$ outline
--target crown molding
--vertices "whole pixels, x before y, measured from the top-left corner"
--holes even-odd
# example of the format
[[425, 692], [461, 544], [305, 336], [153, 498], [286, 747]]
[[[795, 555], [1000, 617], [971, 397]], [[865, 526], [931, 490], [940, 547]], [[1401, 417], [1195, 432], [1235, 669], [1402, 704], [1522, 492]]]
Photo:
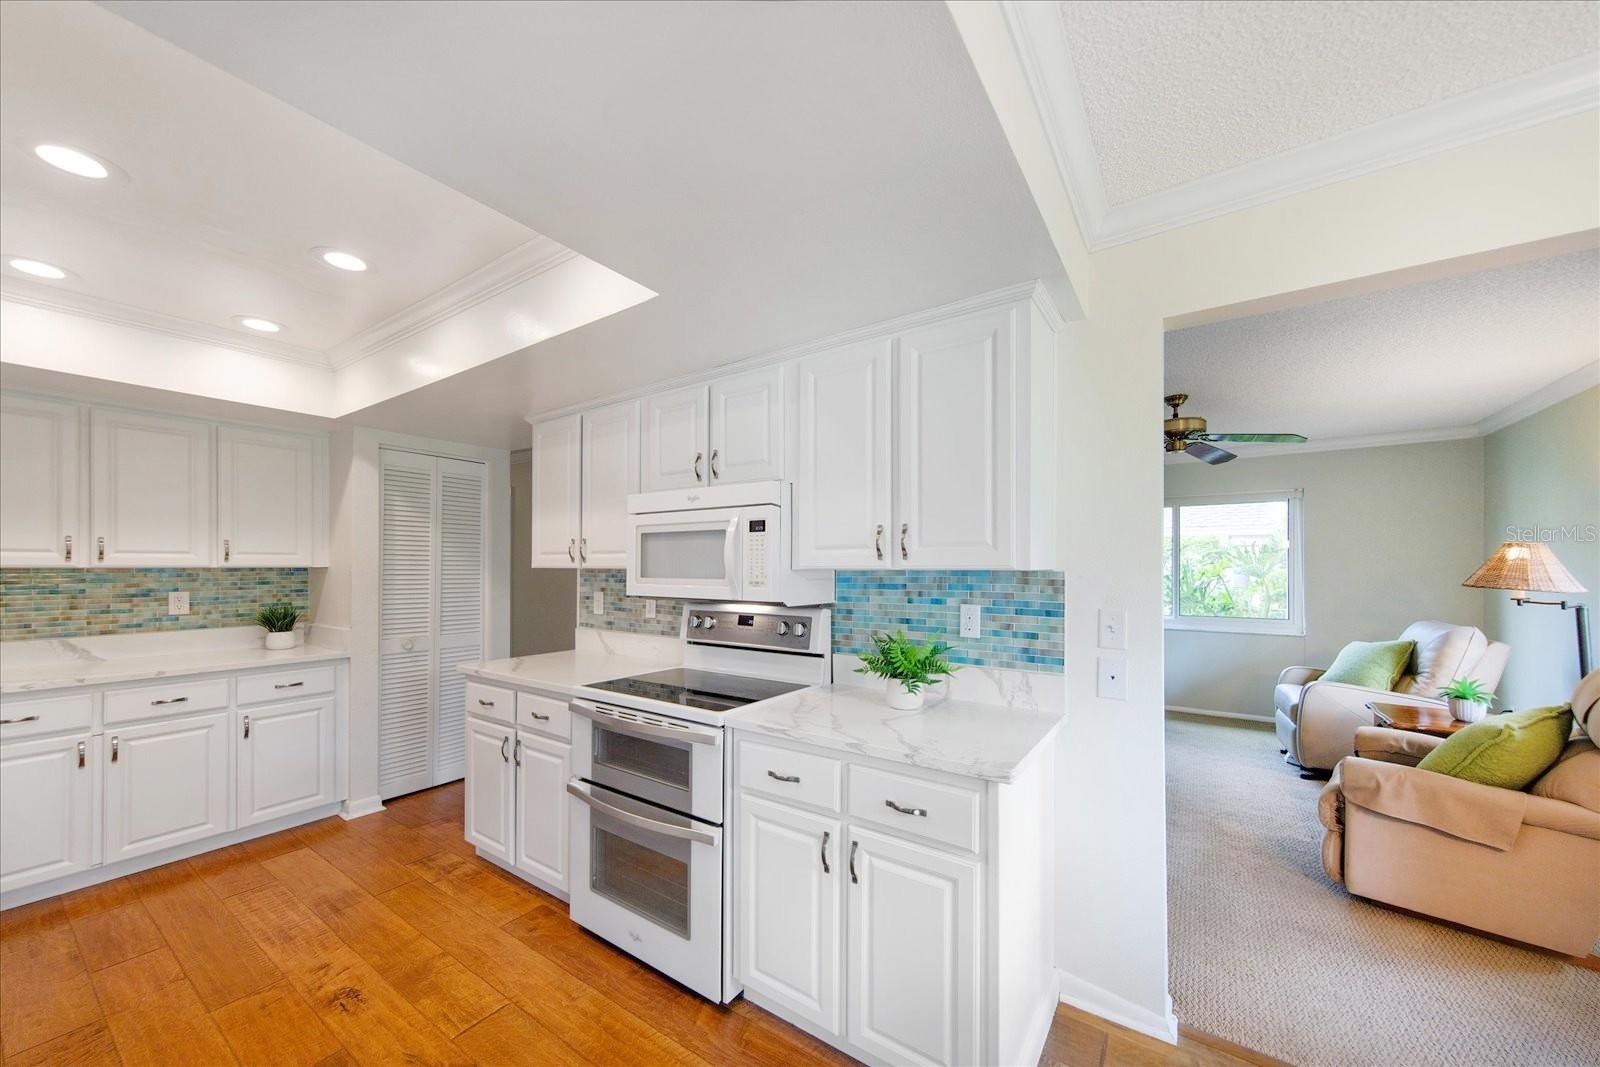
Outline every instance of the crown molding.
[[578, 253], [543, 235], [539, 235], [424, 299], [361, 331], [329, 351], [328, 362], [337, 370], [372, 356], [516, 286], [577, 257]]
[[1600, 362], [1594, 362], [1558, 379], [1479, 422], [1476, 427], [1479, 434], [1487, 435], [1511, 425], [1600, 384]]
[[1590, 55], [1473, 91], [1351, 131], [1120, 204], [1109, 203], [1065, 33], [1054, 5], [998, 0], [1012, 43], [1046, 134], [1059, 177], [1069, 194], [1086, 245], [1093, 252], [1405, 163], [1427, 156], [1596, 108], [1600, 103], [1600, 67]]
[[244, 353], [328, 370], [329, 363], [323, 352], [265, 338], [245, 340], [232, 331], [211, 325], [138, 308], [82, 293], [43, 288], [21, 280], [7, 278], [0, 288], [0, 298], [19, 304], [158, 334], [182, 340], [219, 346]]

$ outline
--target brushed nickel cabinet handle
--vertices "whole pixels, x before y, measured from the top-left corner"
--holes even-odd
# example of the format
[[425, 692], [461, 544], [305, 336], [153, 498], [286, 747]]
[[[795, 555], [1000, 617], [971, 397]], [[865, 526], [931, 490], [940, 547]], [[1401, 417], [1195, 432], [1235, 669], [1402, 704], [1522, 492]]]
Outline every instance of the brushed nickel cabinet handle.
[[513, 748], [513, 759], [516, 766], [521, 767], [521, 762], [520, 756], [522, 745], [521, 737], [516, 739]]
[[719, 449], [713, 449], [710, 456], [709, 466], [710, 474], [713, 481], [721, 477], [718, 468]]
[[8, 718], [0, 719], [0, 725], [7, 725], [38, 721], [40, 717], [37, 713], [31, 715], [14, 718]]
[[97, 538], [97, 561], [103, 562], [105, 558], [105, 538], [102, 536]]
[[300, 687], [304, 685], [304, 681], [295, 681], [297, 682], [288, 683], [274, 684], [274, 689], [284, 689]]
[[898, 813], [915, 816], [926, 817], [928, 813], [926, 809], [915, 807], [902, 807], [892, 800], [886, 800], [885, 805]]
[[769, 777], [781, 782], [798, 784], [800, 780], [799, 776], [780, 774], [770, 769], [766, 772]]
[[110, 761], [113, 763], [118, 762], [119, 754], [119, 736], [113, 735], [110, 741]]
[[900, 551], [902, 560], [908, 560], [908, 549], [907, 542], [909, 527], [909, 523], [902, 523], [900, 533]]
[[884, 554], [882, 540], [884, 531], [884, 527], [881, 523], [875, 527], [874, 542], [875, 552], [877, 560], [882, 561], [884, 558]]
[[569, 539], [569, 545], [567, 551], [570, 561], [577, 562], [575, 550], [576, 539]]
[[180, 703], [187, 702], [189, 698], [185, 696], [180, 697], [152, 700], [150, 703], [151, 706], [161, 706]]
[[820, 851], [820, 856], [822, 868], [825, 874], [831, 874], [831, 869], [828, 862], [827, 854], [827, 850], [831, 835], [831, 831], [824, 831], [821, 842]]
[[480, 706], [489, 707], [494, 707], [496, 702], [489, 700], [485, 700], [481, 698], [478, 698], [477, 702]]
[[693, 463], [693, 471], [696, 481], [699, 482], [703, 480], [701, 472], [701, 465], [703, 453], [697, 451]]
[[578, 546], [578, 554], [579, 562], [586, 562], [587, 558], [586, 552], [587, 538], [580, 538]]
[[76, 746], [77, 760], [77, 767], [81, 769], [86, 766], [86, 742], [79, 741]]
[[251, 730], [250, 723], [250, 717], [246, 714], [243, 718], [243, 736], [245, 739], [249, 739]]
[[542, 714], [530, 710], [529, 714], [532, 719], [539, 721], [547, 721], [550, 719], [550, 715], [546, 714]]
[[231, 539], [225, 539], [224, 542], [224, 555], [223, 553], [224, 562], [227, 562], [231, 560]]
[[856, 853], [859, 845], [859, 841], [852, 841], [851, 846], [848, 865], [851, 882], [858, 885], [859, 880], [857, 874], [855, 861], [856, 859]]
[[503, 761], [509, 763], [508, 747], [510, 739], [509, 737], [502, 737], [501, 752]]
[[65, 535], [64, 540], [64, 560], [69, 563], [72, 559], [73, 545], [73, 540], [71, 535]]

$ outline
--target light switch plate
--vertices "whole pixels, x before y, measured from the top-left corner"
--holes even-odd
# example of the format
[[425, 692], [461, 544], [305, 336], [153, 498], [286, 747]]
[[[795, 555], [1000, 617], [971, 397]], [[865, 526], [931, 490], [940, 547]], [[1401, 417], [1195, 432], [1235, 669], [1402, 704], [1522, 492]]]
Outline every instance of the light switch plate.
[[655, 619], [657, 612], [656, 600], [652, 599], [648, 599], [644, 601], [643, 617], [647, 619]]
[[604, 615], [604, 593], [600, 590], [595, 590], [592, 597], [592, 613], [596, 615]]
[[1123, 650], [1127, 648], [1126, 629], [1126, 614], [1123, 610], [1100, 608], [1098, 615], [1099, 625], [1098, 646], [1103, 649]]
[[976, 639], [981, 637], [982, 615], [981, 605], [973, 604], [961, 604], [960, 609], [960, 634], [961, 638]]
[[1127, 700], [1126, 670], [1126, 657], [1121, 655], [1102, 655], [1097, 658], [1097, 695], [1104, 699]]
[[168, 603], [168, 614], [174, 616], [181, 616], [190, 614], [189, 595], [188, 591], [169, 592]]

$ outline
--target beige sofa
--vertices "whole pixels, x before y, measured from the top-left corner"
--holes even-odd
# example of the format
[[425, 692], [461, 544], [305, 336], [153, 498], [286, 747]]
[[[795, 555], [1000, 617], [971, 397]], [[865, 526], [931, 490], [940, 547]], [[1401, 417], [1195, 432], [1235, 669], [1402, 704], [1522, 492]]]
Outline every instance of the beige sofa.
[[1301, 666], [1289, 667], [1281, 673], [1275, 691], [1275, 718], [1279, 747], [1288, 761], [1309, 771], [1327, 771], [1352, 752], [1356, 729], [1373, 725], [1373, 716], [1364, 706], [1374, 701], [1445, 706], [1436, 693], [1456, 677], [1472, 677], [1492, 691], [1499, 682], [1509, 656], [1509, 645], [1489, 641], [1480, 629], [1434, 621], [1420, 621], [1409, 626], [1398, 639], [1415, 642], [1416, 648], [1411, 664], [1392, 692], [1320, 681], [1325, 669]]
[[1357, 732], [1357, 754], [1341, 762], [1320, 795], [1318, 815], [1326, 830], [1322, 859], [1328, 875], [1356, 895], [1519, 941], [1578, 956], [1588, 954], [1600, 935], [1600, 747], [1600, 671], [1583, 678], [1573, 698], [1574, 713], [1584, 731], [1569, 742], [1559, 761], [1525, 792], [1486, 786], [1414, 767], [1442, 738], [1367, 726]]

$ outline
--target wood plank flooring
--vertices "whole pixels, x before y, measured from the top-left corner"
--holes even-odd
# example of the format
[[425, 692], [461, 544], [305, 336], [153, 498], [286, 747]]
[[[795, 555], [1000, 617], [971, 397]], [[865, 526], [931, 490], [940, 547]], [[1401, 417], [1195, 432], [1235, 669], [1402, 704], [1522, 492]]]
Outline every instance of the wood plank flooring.
[[[0, 914], [0, 1050], [5, 1064], [212, 1065], [480, 1064], [639, 1065], [767, 1064], [800, 1067], [853, 1061], [741, 999], [725, 1009], [707, 1003], [568, 921], [564, 904], [477, 858], [462, 839], [463, 789], [459, 783], [392, 801], [385, 812], [350, 822], [332, 818]], [[1050, 1067], [1217, 1067], [1271, 1062], [1198, 1034], [1170, 1046], [1062, 1006], [1040, 1064]]]

